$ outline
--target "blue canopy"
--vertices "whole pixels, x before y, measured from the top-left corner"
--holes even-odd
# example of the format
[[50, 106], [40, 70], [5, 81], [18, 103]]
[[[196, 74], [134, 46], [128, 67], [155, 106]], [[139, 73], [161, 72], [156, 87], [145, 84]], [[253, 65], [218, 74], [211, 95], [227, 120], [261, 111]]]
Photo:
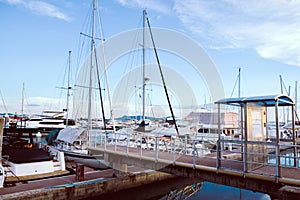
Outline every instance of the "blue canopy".
[[259, 96], [250, 97], [232, 98], [226, 98], [216, 101], [215, 104], [221, 104], [238, 105], [242, 106], [243, 105], [246, 103], [255, 103], [261, 106], [265, 106], [267, 107], [271, 106], [275, 106], [276, 102], [278, 102], [278, 106], [289, 106], [294, 105], [294, 103], [292, 99], [288, 96], [283, 94], [278, 94], [280, 95]]

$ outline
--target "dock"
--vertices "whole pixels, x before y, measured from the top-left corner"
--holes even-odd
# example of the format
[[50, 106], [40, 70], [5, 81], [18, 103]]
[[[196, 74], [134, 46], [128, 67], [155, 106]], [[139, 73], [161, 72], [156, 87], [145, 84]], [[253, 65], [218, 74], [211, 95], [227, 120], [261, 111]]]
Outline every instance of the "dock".
[[[36, 200], [41, 199], [45, 200], [50, 199], [60, 200], [67, 199], [88, 199], [92, 197], [103, 195], [108, 195], [120, 191], [140, 186], [147, 184], [165, 180], [175, 179], [178, 177], [166, 173], [147, 170], [138, 167], [130, 166], [127, 175], [116, 176], [114, 169], [100, 170], [96, 170], [86, 167], [84, 173], [84, 180], [76, 180], [76, 176], [75, 174], [64, 176], [50, 178], [17, 183], [14, 187], [5, 187], [0, 190], [0, 200], [14, 200], [25, 199]], [[169, 188], [165, 187], [167, 191]]]

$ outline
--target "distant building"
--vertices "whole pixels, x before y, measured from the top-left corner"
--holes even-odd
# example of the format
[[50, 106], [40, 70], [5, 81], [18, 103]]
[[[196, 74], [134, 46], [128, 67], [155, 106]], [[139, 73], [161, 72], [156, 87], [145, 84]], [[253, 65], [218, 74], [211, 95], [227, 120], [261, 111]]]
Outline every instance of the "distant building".
[[[198, 121], [200, 125], [201, 124], [218, 125], [218, 113], [216, 112], [203, 111], [199, 112], [192, 112], [188, 114], [185, 118], [185, 120]], [[227, 127], [238, 127], [238, 113], [234, 112], [223, 112], [225, 113], [221, 113], [220, 119], [221, 125], [225, 125]]]

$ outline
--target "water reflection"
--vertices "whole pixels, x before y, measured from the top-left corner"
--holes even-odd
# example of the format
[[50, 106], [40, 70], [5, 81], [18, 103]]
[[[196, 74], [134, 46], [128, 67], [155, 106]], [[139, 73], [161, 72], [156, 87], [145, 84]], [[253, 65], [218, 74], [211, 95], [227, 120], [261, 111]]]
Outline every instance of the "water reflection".
[[[297, 162], [297, 167], [300, 167], [300, 162], [298, 160], [299, 156], [299, 152], [296, 152], [296, 156], [294, 156], [294, 152], [293, 152], [290, 150], [285, 150], [287, 151], [283, 151], [280, 155], [280, 165], [283, 166], [288, 166], [293, 167], [294, 165], [294, 164], [295, 159], [294, 161], [295, 157]], [[276, 155], [274, 154], [270, 154], [268, 160], [270, 164], [276, 164]]]
[[200, 191], [202, 184], [203, 183], [197, 183], [190, 185], [186, 186], [183, 188], [178, 189], [170, 191], [170, 193], [169, 193], [162, 198], [161, 199], [161, 200], [178, 199], [187, 199], [191, 197]]
[[[249, 190], [241, 189], [223, 185], [216, 184], [208, 182], [204, 182], [201, 184], [194, 184], [190, 186], [192, 190], [196, 191], [197, 187], [200, 186], [197, 192], [195, 192], [191, 195], [184, 195], [189, 193], [180, 193], [180, 189], [174, 190], [169, 193], [159, 200], [177, 200], [181, 199], [196, 200], [203, 199], [224, 200], [246, 200], [250, 199], [263, 200], [271, 200], [270, 196], [266, 194], [255, 192]], [[186, 188], [182, 188], [182, 190], [187, 190], [188, 187], [184, 187]]]

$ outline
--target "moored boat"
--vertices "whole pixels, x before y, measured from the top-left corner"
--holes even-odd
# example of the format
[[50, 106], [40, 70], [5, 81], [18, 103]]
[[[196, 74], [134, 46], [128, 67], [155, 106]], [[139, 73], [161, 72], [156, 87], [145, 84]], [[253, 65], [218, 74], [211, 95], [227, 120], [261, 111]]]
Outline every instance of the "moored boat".
[[[87, 135], [88, 133], [86, 129], [82, 128], [67, 127], [67, 128], [60, 130], [57, 136], [51, 143], [49, 147], [57, 151], [61, 151], [64, 152], [64, 153], [66, 160], [71, 161], [76, 163], [80, 163], [93, 168], [98, 169], [105, 169], [109, 168], [109, 163], [104, 161], [104, 158], [103, 160], [99, 159], [99, 155], [97, 155], [98, 160], [92, 155], [91, 155], [87, 149], [88, 144]], [[103, 133], [103, 138], [107, 137]]]
[[[0, 170], [3, 173], [0, 173], [0, 187], [2, 187], [6, 184], [12, 184], [18, 182], [22, 182], [31, 180], [63, 175], [71, 173], [66, 168], [64, 156], [64, 153], [59, 151], [50, 151], [47, 149], [42, 148], [41, 141], [41, 134], [39, 133], [37, 128], [3, 128], [1, 131], [1, 139], [3, 138], [2, 146], [0, 155], [2, 159]], [[35, 138], [32, 136], [35, 135]]]

